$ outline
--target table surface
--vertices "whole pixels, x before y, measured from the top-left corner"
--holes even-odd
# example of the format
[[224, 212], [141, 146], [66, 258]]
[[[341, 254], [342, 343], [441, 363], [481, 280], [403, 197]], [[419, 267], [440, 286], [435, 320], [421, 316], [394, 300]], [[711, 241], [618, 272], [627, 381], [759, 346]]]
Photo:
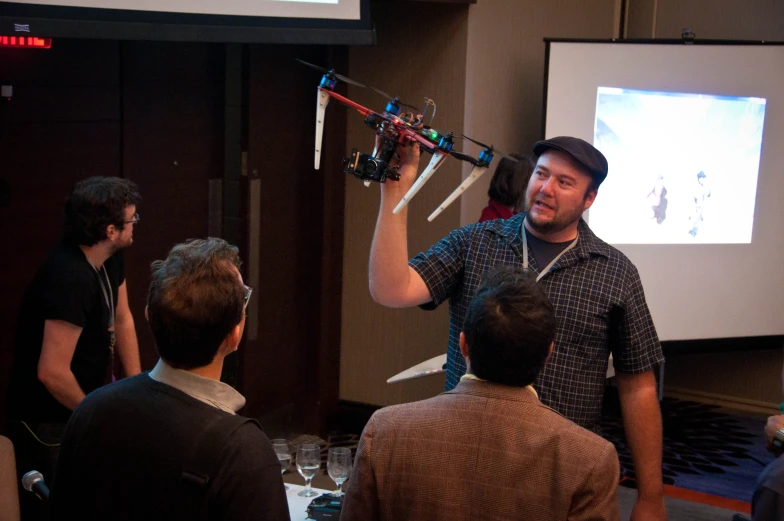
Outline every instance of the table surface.
[[[305, 486], [289, 483], [285, 483], [289, 487], [286, 493], [291, 521], [303, 521], [308, 519], [306, 510], [311, 501], [318, 496], [308, 497], [301, 497], [297, 495], [300, 491], [304, 490]], [[320, 495], [332, 491], [316, 488], [312, 488]]]

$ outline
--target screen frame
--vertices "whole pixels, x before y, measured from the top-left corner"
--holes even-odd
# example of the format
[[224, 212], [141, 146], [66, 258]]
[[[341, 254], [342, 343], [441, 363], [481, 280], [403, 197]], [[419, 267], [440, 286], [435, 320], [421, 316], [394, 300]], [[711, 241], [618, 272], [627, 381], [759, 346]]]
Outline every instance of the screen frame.
[[[371, 22], [369, 0], [360, 0], [360, 20], [261, 17], [163, 12], [26, 4], [10, 2], [0, 2], [0, 35], [30, 35], [38, 37], [198, 42], [355, 45], [375, 45], [377, 36]], [[14, 28], [18, 24], [29, 25], [29, 32], [19, 32]]]

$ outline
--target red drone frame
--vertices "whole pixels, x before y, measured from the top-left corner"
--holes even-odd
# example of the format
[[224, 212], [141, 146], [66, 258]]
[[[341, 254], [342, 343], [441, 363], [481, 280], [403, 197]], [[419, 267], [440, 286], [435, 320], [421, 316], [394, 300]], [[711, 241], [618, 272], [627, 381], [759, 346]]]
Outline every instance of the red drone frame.
[[345, 171], [365, 181], [367, 187], [371, 181], [385, 182], [387, 178], [398, 181], [397, 167], [388, 164], [398, 145], [407, 146], [416, 141], [424, 150], [434, 155], [429, 164], [393, 211], [396, 215], [403, 209], [449, 156], [473, 164], [472, 172], [428, 218], [430, 222], [441, 213], [485, 172], [496, 154], [515, 159], [466, 136], [461, 136], [483, 147], [478, 159], [454, 150], [454, 137], [452, 133], [442, 133], [424, 124], [428, 106], [432, 106], [435, 115], [435, 102], [426, 98], [427, 105], [423, 114], [411, 113], [401, 113], [401, 106], [417, 109], [375, 88], [371, 88], [389, 100], [383, 114], [373, 111], [335, 92], [334, 88], [338, 80], [361, 87], [367, 87], [333, 71], [299, 60], [301, 63], [324, 73], [317, 90], [317, 114], [314, 167], [319, 170], [325, 112], [330, 99], [334, 99], [360, 113], [365, 119], [366, 125], [374, 130], [380, 138], [380, 150], [376, 149], [371, 156], [353, 149], [350, 157], [344, 159]]

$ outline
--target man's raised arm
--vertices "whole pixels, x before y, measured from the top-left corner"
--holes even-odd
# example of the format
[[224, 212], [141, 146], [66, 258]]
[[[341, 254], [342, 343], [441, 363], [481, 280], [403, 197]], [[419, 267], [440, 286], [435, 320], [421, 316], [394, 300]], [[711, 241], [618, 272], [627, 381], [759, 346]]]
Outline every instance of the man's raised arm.
[[388, 181], [381, 185], [381, 201], [379, 214], [371, 247], [369, 267], [369, 289], [374, 300], [383, 305], [391, 307], [408, 307], [423, 304], [431, 300], [430, 292], [419, 274], [408, 265], [407, 230], [407, 207], [396, 215], [391, 212], [411, 187], [416, 179], [420, 153], [417, 143], [408, 148], [399, 147], [398, 152], [400, 156], [400, 181]]

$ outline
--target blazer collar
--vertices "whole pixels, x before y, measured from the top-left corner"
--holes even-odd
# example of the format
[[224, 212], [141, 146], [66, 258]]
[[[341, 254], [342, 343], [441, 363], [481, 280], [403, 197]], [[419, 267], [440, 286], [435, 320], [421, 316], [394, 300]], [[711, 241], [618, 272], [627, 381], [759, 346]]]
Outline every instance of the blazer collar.
[[534, 404], [541, 405], [541, 403], [535, 394], [526, 388], [522, 387], [515, 387], [498, 384], [487, 381], [477, 380], [461, 380], [455, 388], [443, 394], [463, 394], [489, 398], [520, 402], [526, 402]]

